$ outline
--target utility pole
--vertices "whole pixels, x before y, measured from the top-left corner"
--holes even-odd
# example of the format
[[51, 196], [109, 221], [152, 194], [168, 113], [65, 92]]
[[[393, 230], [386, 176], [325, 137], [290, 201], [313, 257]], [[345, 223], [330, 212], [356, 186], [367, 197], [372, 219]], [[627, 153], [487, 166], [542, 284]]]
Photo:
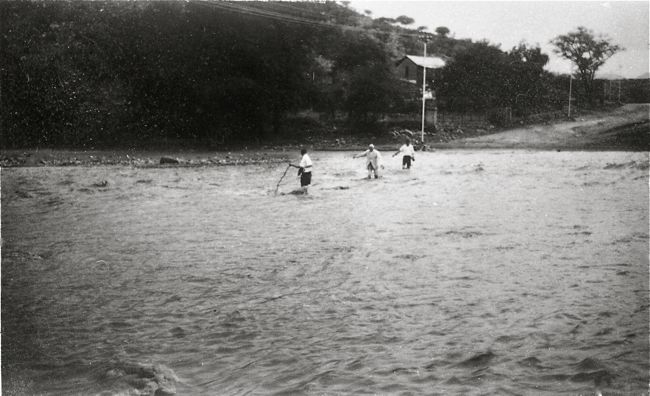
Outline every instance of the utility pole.
[[621, 103], [621, 79], [623, 78], [622, 75], [622, 65], [619, 64], [618, 69], [619, 73], [618, 86], [618, 105], [622, 104]]
[[[425, 108], [426, 100], [426, 63], [423, 67], [423, 71], [422, 94], [422, 111], [421, 134], [421, 142], [424, 147], [424, 136], [425, 118], [426, 106]], [[428, 38], [426, 34], [423, 36], [424, 46], [424, 57], [426, 62], [426, 56], [427, 44]]]
[[570, 74], [570, 82], [569, 93], [568, 112], [568, 118], [572, 117], [571, 116], [571, 109], [572, 91], [572, 77], [573, 71], [571, 67]]

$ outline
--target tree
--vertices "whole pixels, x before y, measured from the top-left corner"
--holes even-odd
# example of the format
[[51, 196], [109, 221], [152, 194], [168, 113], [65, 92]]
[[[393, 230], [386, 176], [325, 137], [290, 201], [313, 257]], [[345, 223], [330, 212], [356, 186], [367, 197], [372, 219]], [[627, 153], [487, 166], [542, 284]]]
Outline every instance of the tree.
[[403, 25], [409, 25], [414, 23], [415, 22], [414, 19], [405, 15], [401, 15], [396, 18], [395, 17], [395, 21]]
[[396, 23], [396, 20], [392, 18], [382, 17], [379, 18], [374, 21], [376, 21], [381, 24], [389, 24]]
[[508, 63], [506, 66], [508, 71], [505, 89], [511, 99], [510, 105], [514, 107], [516, 113], [527, 113], [531, 111], [537, 111], [542, 104], [544, 98], [547, 94], [547, 88], [544, 82], [545, 72], [543, 69], [548, 62], [549, 58], [547, 54], [542, 53], [540, 47], [529, 47], [522, 41], [517, 47], [513, 47], [511, 51], [507, 54], [509, 59]]
[[565, 35], [560, 35], [549, 42], [555, 46], [554, 52], [577, 66], [577, 76], [581, 82], [588, 101], [593, 104], [594, 82], [595, 73], [608, 59], [618, 52], [625, 49], [612, 43], [611, 44], [609, 39], [603, 36], [595, 37], [592, 31], [581, 26], [575, 31], [570, 32]]
[[539, 47], [531, 47], [522, 42], [509, 52], [504, 52], [497, 46], [484, 42], [478, 42], [458, 51], [452, 60], [441, 70], [441, 77], [436, 81], [442, 108], [455, 111], [478, 110], [484, 111], [497, 107], [509, 106], [519, 113], [524, 114], [536, 111], [547, 106], [548, 91], [547, 74], [543, 69], [549, 58]]
[[450, 31], [447, 27], [443, 26], [440, 26], [435, 29], [436, 34], [437, 34], [442, 37], [447, 37]]
[[358, 126], [367, 126], [372, 124], [383, 114], [389, 112], [391, 107], [400, 99], [399, 81], [385, 44], [371, 35], [359, 34], [355, 32], [344, 32], [335, 40], [330, 40], [333, 60], [332, 71], [334, 83], [330, 91], [332, 103], [338, 103], [339, 109], [347, 113], [348, 121], [352, 124]]
[[457, 53], [453, 61], [448, 63], [441, 71], [441, 77], [438, 81], [437, 91], [440, 97], [445, 99], [444, 108], [454, 111], [485, 110], [493, 107], [506, 105], [510, 97], [504, 89], [509, 73], [507, 68], [508, 60], [505, 54], [497, 47], [485, 42], [473, 43], [467, 48]]

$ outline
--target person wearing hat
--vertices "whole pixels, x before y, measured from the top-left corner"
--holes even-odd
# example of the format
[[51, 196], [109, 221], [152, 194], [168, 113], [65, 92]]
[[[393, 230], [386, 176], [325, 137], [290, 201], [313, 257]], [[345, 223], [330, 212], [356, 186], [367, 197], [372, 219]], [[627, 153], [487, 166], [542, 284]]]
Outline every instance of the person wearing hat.
[[353, 155], [353, 158], [366, 157], [366, 167], [368, 171], [368, 179], [371, 179], [374, 172], [374, 177], [377, 178], [381, 175], [379, 169], [384, 167], [381, 163], [381, 155], [379, 151], [375, 149], [373, 144], [370, 144], [367, 150], [360, 154]]

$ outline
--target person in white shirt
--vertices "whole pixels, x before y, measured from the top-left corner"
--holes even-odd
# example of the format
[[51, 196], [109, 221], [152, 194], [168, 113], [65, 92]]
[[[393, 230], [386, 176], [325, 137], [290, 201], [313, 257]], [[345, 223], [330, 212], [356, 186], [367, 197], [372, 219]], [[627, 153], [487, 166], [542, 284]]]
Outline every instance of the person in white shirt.
[[411, 162], [415, 160], [414, 156], [415, 152], [414, 148], [411, 143], [409, 138], [405, 138], [405, 143], [401, 146], [397, 152], [393, 154], [393, 157], [401, 153], [403, 154], [402, 165], [402, 169], [410, 169], [411, 165]]
[[380, 176], [380, 168], [384, 168], [381, 162], [381, 155], [379, 151], [375, 149], [373, 144], [370, 144], [368, 149], [362, 153], [353, 155], [353, 158], [366, 157], [366, 167], [368, 171], [368, 179], [371, 179], [374, 172], [374, 177], [377, 178]]
[[300, 176], [301, 188], [305, 194], [307, 191], [308, 187], [311, 183], [312, 171], [312, 162], [304, 147], [301, 151], [302, 158], [298, 166], [290, 163], [288, 165], [299, 169], [297, 174]]

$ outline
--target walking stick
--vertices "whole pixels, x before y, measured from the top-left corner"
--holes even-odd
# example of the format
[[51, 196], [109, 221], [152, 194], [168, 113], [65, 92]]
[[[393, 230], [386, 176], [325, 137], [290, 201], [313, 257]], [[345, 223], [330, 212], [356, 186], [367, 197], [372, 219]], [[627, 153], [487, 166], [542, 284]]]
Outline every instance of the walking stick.
[[281, 177], [276, 186], [275, 194], [273, 195], [277, 195], [277, 194], [279, 187], [279, 186], [286, 175], [288, 171], [291, 166], [292, 165], [288, 165], [288, 166]]

